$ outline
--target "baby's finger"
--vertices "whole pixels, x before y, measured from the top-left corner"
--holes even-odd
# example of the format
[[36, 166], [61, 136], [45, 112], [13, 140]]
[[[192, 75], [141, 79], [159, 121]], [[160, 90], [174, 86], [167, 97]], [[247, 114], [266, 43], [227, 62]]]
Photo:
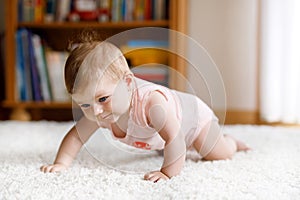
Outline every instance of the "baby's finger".
[[156, 182], [161, 178], [157, 175], [152, 176], [151, 178], [147, 179], [152, 182]]
[[43, 172], [44, 172], [45, 165], [44, 167], [44, 165], [40, 167], [40, 171]]
[[50, 169], [49, 173], [50, 172], [51, 173], [59, 171], [58, 167], [59, 168], [60, 167], [54, 166]]
[[40, 168], [42, 172], [47, 173], [47, 168], [50, 166], [47, 165], [45, 165]]
[[160, 177], [162, 180], [168, 180], [169, 178], [169, 177], [162, 173], [161, 172]]
[[46, 167], [44, 172], [47, 173], [49, 173], [53, 167], [53, 165], [48, 166]]
[[150, 172], [144, 175], [144, 180], [148, 180], [155, 174], [152, 172]]
[[58, 172], [64, 170], [64, 167], [62, 166], [55, 166], [50, 170], [51, 174], [53, 172]]

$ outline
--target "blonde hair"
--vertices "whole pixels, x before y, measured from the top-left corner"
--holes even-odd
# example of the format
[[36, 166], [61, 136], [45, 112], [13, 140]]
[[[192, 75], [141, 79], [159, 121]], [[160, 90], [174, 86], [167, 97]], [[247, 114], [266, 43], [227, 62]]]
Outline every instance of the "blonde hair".
[[69, 93], [73, 94], [76, 89], [81, 85], [86, 85], [90, 82], [94, 81], [98, 81], [104, 76], [111, 79], [113, 81], [117, 81], [123, 78], [125, 74], [131, 73], [125, 58], [120, 50], [114, 45], [108, 42], [104, 41], [88, 41], [82, 43], [76, 44], [76, 46], [71, 52], [66, 62], [65, 67], [65, 72], [64, 74], [66, 87]]

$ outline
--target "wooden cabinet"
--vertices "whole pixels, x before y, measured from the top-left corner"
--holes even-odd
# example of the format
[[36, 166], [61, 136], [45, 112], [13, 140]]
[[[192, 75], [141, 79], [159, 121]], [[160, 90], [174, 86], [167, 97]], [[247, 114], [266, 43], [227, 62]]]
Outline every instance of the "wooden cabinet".
[[[42, 37], [50, 42], [54, 49], [65, 49], [68, 41], [70, 34], [88, 27], [101, 31], [105, 37], [110, 37], [110, 36], [123, 31], [135, 28], [144, 27], [162, 27], [167, 28], [184, 33], [186, 32], [186, 10], [188, 1], [176, 0], [169, 0], [169, 18], [166, 20], [154, 20], [142, 21], [120, 22], [54, 22], [48, 23], [22, 22], [18, 22], [17, 10], [18, 6], [18, 0], [13, 0], [9, 1], [6, 1], [5, 18], [6, 25], [5, 34], [5, 43], [6, 47], [5, 54], [5, 99], [1, 106], [11, 109], [11, 119], [35, 120], [40, 119], [61, 119], [55, 117], [55, 113], [59, 113], [59, 110], [63, 110], [68, 113], [66, 118], [67, 120], [72, 117], [71, 111], [72, 103], [46, 102], [22, 102], [17, 100], [16, 95], [16, 50], [15, 33], [20, 28], [26, 28], [35, 31]], [[169, 55], [169, 66], [181, 74], [185, 75], [185, 62], [179, 56], [173, 55]], [[172, 88], [178, 89], [182, 89], [184, 86], [183, 82], [171, 77], [170, 84]], [[170, 41], [174, 47], [184, 49], [184, 44], [176, 39], [170, 37]], [[51, 112], [53, 116], [48, 118]]]

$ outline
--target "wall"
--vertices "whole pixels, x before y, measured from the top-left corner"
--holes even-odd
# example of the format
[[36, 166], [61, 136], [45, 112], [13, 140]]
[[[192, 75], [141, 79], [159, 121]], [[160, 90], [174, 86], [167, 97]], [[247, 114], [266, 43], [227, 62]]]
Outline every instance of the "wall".
[[[227, 105], [227, 110], [231, 111], [252, 112], [256, 112], [258, 108], [258, 103], [257, 80], [258, 76], [257, 71], [257, 0], [189, 0], [188, 35], [194, 39], [205, 48], [217, 66], [221, 73], [225, 86]], [[199, 78], [195, 77], [195, 69], [191, 66], [188, 72], [190, 82], [201, 97], [201, 91], [204, 87], [199, 85]], [[195, 59], [198, 55], [190, 45], [188, 48], [188, 55], [189, 59]], [[217, 106], [222, 107], [222, 102], [218, 102]], [[216, 77], [206, 77], [213, 79]]]

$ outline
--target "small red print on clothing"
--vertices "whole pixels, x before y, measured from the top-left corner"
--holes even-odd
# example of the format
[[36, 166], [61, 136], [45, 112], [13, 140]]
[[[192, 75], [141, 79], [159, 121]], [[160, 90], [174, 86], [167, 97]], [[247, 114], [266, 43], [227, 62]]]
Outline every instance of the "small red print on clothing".
[[134, 147], [143, 149], [148, 150], [152, 149], [151, 148], [149, 144], [144, 142], [136, 141], [134, 143]]

